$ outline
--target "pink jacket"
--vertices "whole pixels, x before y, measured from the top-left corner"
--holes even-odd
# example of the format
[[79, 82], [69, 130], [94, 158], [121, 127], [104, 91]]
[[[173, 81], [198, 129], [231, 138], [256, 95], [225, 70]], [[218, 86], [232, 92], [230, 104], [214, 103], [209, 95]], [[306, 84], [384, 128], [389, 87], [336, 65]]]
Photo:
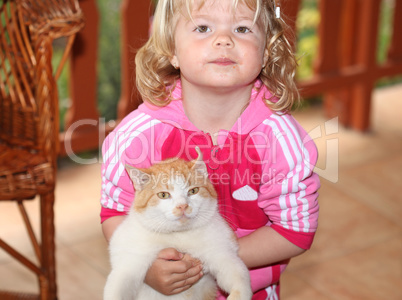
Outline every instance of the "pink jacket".
[[[195, 146], [199, 146], [208, 167], [209, 176], [218, 193], [220, 211], [239, 237], [246, 235], [263, 226], [270, 226], [291, 242], [304, 249], [310, 249], [317, 226], [318, 212], [317, 191], [320, 185], [318, 176], [313, 171], [317, 158], [317, 150], [314, 143], [290, 114], [274, 114], [262, 100], [271, 96], [268, 90], [257, 81], [250, 99], [250, 103], [230, 131], [220, 130], [218, 137], [218, 144], [214, 146], [209, 135], [197, 129], [186, 117], [182, 104], [180, 81], [173, 92], [174, 100], [166, 107], [155, 107], [148, 104], [144, 104], [127, 116], [112, 133], [108, 135], [103, 144], [101, 215], [102, 222], [109, 217], [127, 214], [134, 199], [134, 189], [124, 167], [125, 163], [143, 168], [170, 157], [179, 157], [188, 160], [197, 158]], [[287, 265], [284, 263], [250, 271], [252, 287], [255, 294], [253, 299], [279, 299], [279, 277]]]

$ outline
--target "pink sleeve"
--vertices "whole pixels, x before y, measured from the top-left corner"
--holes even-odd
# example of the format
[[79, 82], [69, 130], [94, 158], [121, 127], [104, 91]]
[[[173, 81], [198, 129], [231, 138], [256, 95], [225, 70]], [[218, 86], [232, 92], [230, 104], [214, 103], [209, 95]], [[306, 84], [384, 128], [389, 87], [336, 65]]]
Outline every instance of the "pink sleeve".
[[134, 199], [134, 190], [132, 182], [125, 169], [126, 164], [140, 168], [145, 168], [151, 166], [151, 159], [156, 153], [151, 153], [151, 149], [156, 148], [150, 146], [154, 142], [152, 134], [154, 130], [149, 130], [160, 122], [153, 120], [150, 116], [143, 113], [139, 113], [135, 111], [123, 120], [115, 130], [106, 137], [102, 147], [103, 162], [102, 166], [101, 209], [101, 223], [111, 216], [124, 215], [128, 213]]
[[273, 115], [263, 123], [269, 128], [267, 128], [270, 144], [264, 153], [263, 180], [260, 190], [259, 204], [268, 216], [271, 222], [270, 226], [280, 234], [296, 245], [304, 249], [310, 248], [318, 225], [318, 195], [317, 191], [320, 187], [319, 176], [313, 172], [317, 159], [317, 150], [313, 141], [295, 120], [289, 115]]

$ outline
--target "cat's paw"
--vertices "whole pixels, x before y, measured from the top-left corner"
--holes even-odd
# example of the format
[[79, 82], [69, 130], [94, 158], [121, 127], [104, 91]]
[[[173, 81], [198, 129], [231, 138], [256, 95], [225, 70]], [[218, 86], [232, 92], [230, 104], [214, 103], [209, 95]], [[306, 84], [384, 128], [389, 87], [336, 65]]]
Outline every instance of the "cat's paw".
[[251, 289], [244, 290], [242, 291], [238, 289], [236, 289], [232, 291], [231, 292], [227, 298], [227, 300], [248, 300], [252, 299], [252, 294], [253, 296]]

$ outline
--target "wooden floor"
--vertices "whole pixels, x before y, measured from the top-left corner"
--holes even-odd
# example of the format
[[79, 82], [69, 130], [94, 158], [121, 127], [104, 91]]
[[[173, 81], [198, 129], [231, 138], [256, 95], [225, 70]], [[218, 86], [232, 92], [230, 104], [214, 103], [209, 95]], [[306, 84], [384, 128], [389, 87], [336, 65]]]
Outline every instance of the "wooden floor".
[[[337, 120], [325, 120], [320, 109], [310, 108], [295, 115], [317, 143], [320, 153], [317, 169], [322, 178], [322, 187], [320, 191], [320, 225], [312, 250], [292, 261], [282, 278], [282, 300], [308, 300], [377, 299], [398, 300], [402, 298], [402, 194], [400, 189], [402, 185], [402, 85], [376, 91], [373, 104], [372, 131], [363, 135], [337, 126]], [[100, 230], [99, 217], [100, 166], [98, 157], [93, 157], [98, 163], [86, 165], [61, 164], [58, 175], [56, 212], [57, 268], [59, 300], [101, 300], [102, 291], [109, 269], [107, 247]], [[20, 219], [16, 207], [4, 202], [0, 208], [0, 236], [23, 250], [27, 255], [32, 256], [31, 246], [25, 241], [27, 235], [19, 226]], [[0, 290], [5, 288], [31, 291], [37, 289], [33, 277], [0, 250]], [[33, 214], [32, 220], [37, 221], [37, 200], [27, 206]]]

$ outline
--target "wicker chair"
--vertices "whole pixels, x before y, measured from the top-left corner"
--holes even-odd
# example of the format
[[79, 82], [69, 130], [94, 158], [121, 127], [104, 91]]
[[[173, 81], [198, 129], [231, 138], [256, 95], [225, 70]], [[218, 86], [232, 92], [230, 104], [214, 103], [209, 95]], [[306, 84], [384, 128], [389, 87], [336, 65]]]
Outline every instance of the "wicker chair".
[[[78, 0], [3, 0], [0, 4], [0, 210], [2, 201], [15, 201], [20, 210], [37, 258], [28, 258], [0, 238], [0, 247], [37, 275], [39, 284], [39, 295], [27, 295], [19, 291], [12, 292], [0, 291], [0, 299], [57, 299], [56, 276], [55, 268], [54, 215], [53, 211], [57, 152], [59, 142], [58, 137], [58, 93], [56, 83], [73, 42], [75, 35], [83, 26], [83, 17], [78, 5]], [[40, 205], [40, 241], [37, 240], [23, 203], [38, 196]], [[66, 37], [66, 46], [57, 70], [53, 73], [52, 62], [53, 40], [61, 37]]]

